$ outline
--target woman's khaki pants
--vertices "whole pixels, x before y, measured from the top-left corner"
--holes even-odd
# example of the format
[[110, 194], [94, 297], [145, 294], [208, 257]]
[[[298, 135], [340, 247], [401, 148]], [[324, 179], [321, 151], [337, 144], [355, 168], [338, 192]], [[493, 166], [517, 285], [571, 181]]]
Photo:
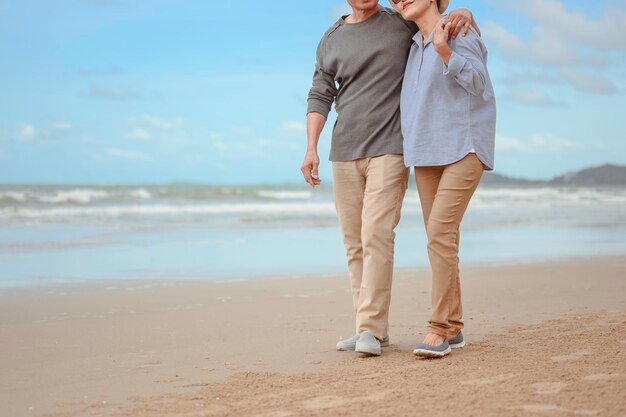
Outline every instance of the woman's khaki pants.
[[409, 170], [405, 167], [402, 155], [389, 154], [382, 156], [351, 161], [333, 162], [333, 182], [335, 203], [346, 249], [351, 282], [357, 334], [370, 330], [379, 340], [388, 336], [388, 316], [390, 301], [393, 269], [395, 229], [400, 219], [402, 201], [407, 187]]
[[428, 240], [428, 252], [432, 273], [432, 302], [429, 321], [428, 331], [446, 337], [455, 335], [463, 328], [461, 294], [459, 271], [459, 226], [470, 200], [480, 181], [484, 168], [483, 164], [473, 152], [457, 162], [446, 166], [415, 167], [415, 174]]

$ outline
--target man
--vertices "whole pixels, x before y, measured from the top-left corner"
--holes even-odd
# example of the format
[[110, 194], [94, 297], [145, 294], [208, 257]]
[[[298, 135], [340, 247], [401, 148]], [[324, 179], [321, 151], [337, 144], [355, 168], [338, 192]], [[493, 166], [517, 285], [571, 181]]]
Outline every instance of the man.
[[[375, 356], [381, 355], [381, 346], [389, 345], [388, 320], [393, 269], [395, 229], [400, 219], [401, 207], [409, 176], [403, 160], [403, 143], [400, 126], [400, 93], [408, 52], [417, 28], [391, 9], [380, 7], [377, 0], [348, 0], [353, 13], [339, 19], [324, 35], [319, 43], [312, 87], [308, 95], [307, 126], [308, 147], [301, 169], [305, 180], [313, 187], [322, 183], [318, 173], [319, 159], [316, 146], [334, 101], [338, 116], [333, 131], [330, 158], [332, 162], [334, 195], [336, 208], [347, 254], [356, 320], [356, 335], [337, 344], [337, 350], [351, 350]], [[473, 21], [470, 11], [453, 11], [448, 18], [453, 24], [455, 37], [464, 26], [466, 33]]]

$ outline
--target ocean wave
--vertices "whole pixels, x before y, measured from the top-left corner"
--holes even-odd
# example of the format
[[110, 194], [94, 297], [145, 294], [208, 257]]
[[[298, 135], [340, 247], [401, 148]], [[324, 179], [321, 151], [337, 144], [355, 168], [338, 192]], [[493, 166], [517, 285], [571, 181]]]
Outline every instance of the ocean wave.
[[47, 190], [14, 190], [0, 191], [0, 202], [16, 204], [30, 204], [34, 203], [53, 204], [72, 204], [87, 205], [94, 202], [111, 201], [144, 200], [152, 198], [152, 194], [147, 190], [143, 188], [135, 189], [113, 189], [78, 188], [74, 189]]
[[[100, 186], [92, 185], [84, 187], [52, 186], [38, 185], [36, 186], [0, 186], [0, 207], [9, 207], [36, 210], [57, 207], [65, 211], [69, 207], [91, 207], [96, 211], [118, 206], [121, 211], [130, 211], [137, 210], [132, 206], [142, 206], [140, 210], [151, 211], [156, 207], [175, 207], [174, 211], [194, 211], [196, 207], [242, 207], [239, 212], [251, 213], [258, 211], [259, 204], [285, 203], [300, 203], [304, 204], [329, 203], [333, 202], [332, 187], [312, 190], [301, 187], [289, 186], [277, 187], [184, 185]], [[613, 204], [618, 205], [626, 204], [626, 188], [620, 189], [549, 187], [517, 188], [480, 187], [472, 200], [472, 206], [498, 208], [508, 206], [530, 206], [543, 207], [573, 205]], [[412, 187], [406, 194], [404, 204], [410, 206], [420, 205], [416, 189]]]
[[230, 204], [182, 205], [124, 205], [89, 207], [78, 207], [72, 206], [48, 208], [28, 208], [16, 207], [0, 209], [0, 218], [8, 219], [13, 218], [45, 218], [66, 219], [86, 217], [111, 218], [126, 216], [152, 216], [175, 215], [243, 215], [247, 214], [304, 216], [334, 214], [336, 209], [333, 203], [328, 202], [324, 203], [284, 203]]
[[144, 189], [135, 189], [137, 190], [132, 190], [128, 192], [128, 196], [129, 195], [134, 198], [143, 199], [148, 199], [152, 198], [152, 194], [148, 191]]
[[499, 201], [504, 204], [514, 202], [531, 202], [548, 203], [561, 202], [584, 203], [606, 202], [607, 203], [626, 203], [626, 193], [624, 190], [606, 189], [580, 188], [573, 189], [569, 188], [543, 187], [545, 188], [481, 188], [477, 190], [474, 199], [484, 202], [492, 202]]
[[31, 193], [30, 193], [26, 191], [7, 191], [5, 192], [0, 192], [0, 201], [4, 200], [8, 200], [14, 202], [23, 203], [28, 201]]
[[282, 200], [302, 200], [311, 198], [313, 194], [311, 191], [276, 191], [262, 190], [257, 192], [258, 197], [267, 198]]
[[36, 197], [39, 202], [48, 203], [70, 203], [87, 204], [96, 199], [103, 199], [109, 196], [109, 193], [103, 190], [91, 189], [76, 189], [72, 190], [62, 190], [58, 191], [53, 195], [40, 195]]

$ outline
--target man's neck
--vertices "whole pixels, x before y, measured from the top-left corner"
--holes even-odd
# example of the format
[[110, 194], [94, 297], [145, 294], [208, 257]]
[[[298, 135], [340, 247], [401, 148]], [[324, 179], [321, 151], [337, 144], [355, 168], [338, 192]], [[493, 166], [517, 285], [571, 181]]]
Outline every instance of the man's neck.
[[370, 9], [359, 9], [353, 8], [353, 13], [346, 17], [345, 21], [348, 23], [357, 23], [362, 22], [368, 19], [375, 14], [380, 10], [378, 3], [376, 6]]

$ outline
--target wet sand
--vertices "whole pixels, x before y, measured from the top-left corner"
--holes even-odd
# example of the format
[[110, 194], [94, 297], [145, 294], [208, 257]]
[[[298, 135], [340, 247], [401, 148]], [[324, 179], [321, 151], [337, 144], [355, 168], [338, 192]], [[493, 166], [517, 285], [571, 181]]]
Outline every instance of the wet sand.
[[345, 274], [218, 283], [204, 282], [107, 282], [39, 288], [0, 291], [0, 401], [3, 416], [202, 416], [259, 415], [263, 416], [354, 415], [469, 415], [482, 416], [571, 415], [626, 416], [626, 257], [593, 257], [512, 265], [464, 266], [462, 272], [467, 347], [439, 361], [413, 358], [410, 347], [424, 337], [430, 297], [430, 277], [428, 269], [398, 270], [394, 280], [390, 335], [392, 344], [380, 358], [362, 358], [352, 352], [335, 352], [334, 345], [339, 338], [354, 334], [348, 279]]

